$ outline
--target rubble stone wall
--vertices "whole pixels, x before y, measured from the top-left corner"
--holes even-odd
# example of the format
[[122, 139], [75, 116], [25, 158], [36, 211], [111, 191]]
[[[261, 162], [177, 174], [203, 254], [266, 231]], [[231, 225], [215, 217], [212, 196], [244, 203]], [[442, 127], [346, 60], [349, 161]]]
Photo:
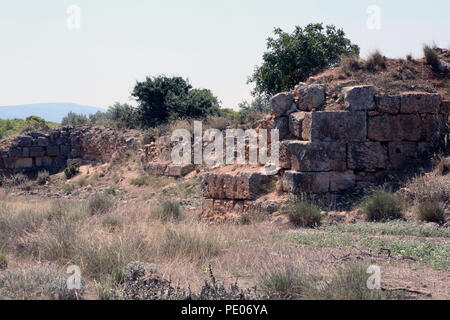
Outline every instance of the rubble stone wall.
[[52, 129], [47, 132], [29, 132], [3, 140], [0, 144], [0, 174], [31, 173], [46, 169], [52, 173], [59, 172], [67, 166], [68, 160], [75, 159], [82, 161], [96, 161], [100, 162], [109, 161], [116, 155], [136, 142], [132, 135], [128, 136], [122, 134], [116, 130], [98, 127], [91, 128], [89, 127], [75, 128], [71, 127], [61, 127], [63, 128]]

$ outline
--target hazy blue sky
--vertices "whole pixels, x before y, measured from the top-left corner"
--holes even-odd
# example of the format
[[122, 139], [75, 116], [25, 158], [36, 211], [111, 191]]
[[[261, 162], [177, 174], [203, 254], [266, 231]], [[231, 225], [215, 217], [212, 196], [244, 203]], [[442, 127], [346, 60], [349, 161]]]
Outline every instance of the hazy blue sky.
[[[276, 26], [291, 32], [296, 24], [303, 26], [311, 22], [331, 23], [344, 29], [350, 39], [361, 47], [362, 57], [378, 47], [386, 56], [399, 57], [411, 53], [420, 58], [422, 43], [434, 41], [443, 48], [450, 45], [450, 2], [446, 0], [345, 1], [319, 0], [314, 1], [288, 0], [271, 1], [267, 0], [166, 0], [162, 1], [138, 0], [0, 0], [0, 105], [8, 105], [43, 102], [69, 102], [105, 107], [117, 101], [129, 102], [131, 90], [137, 80], [143, 80], [145, 76], [162, 74], [188, 77], [194, 86], [209, 88], [219, 97], [225, 107], [234, 107], [244, 99], [249, 99], [251, 87], [246, 84], [247, 78], [261, 61], [267, 38]], [[81, 29], [69, 30], [67, 26], [67, 9], [72, 4], [81, 8]], [[381, 9], [381, 28], [377, 30], [367, 28], [367, 7], [374, 4]]]

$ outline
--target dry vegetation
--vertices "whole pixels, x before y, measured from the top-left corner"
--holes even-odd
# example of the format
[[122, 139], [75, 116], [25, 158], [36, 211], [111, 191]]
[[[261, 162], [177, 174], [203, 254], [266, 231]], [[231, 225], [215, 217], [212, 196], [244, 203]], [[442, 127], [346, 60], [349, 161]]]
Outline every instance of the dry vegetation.
[[[354, 211], [345, 213], [353, 223], [336, 223], [332, 218], [335, 213], [322, 211], [315, 203], [296, 199], [287, 206], [287, 214], [273, 217], [242, 216], [236, 223], [210, 225], [198, 219], [200, 210], [198, 173], [177, 182], [170, 178], [145, 177], [146, 183], [132, 183], [142, 175], [131, 159], [125, 167], [105, 166], [80, 168], [80, 174], [68, 181], [64, 176], [45, 177], [45, 182], [14, 177], [14, 182], [0, 189], [0, 277], [0, 298], [55, 299], [182, 299], [261, 298], [284, 299], [381, 299], [428, 298], [448, 298], [448, 283], [450, 252], [448, 221], [449, 189], [448, 158], [443, 158], [432, 173], [416, 177], [394, 194], [378, 190], [368, 194], [362, 203], [354, 203]], [[80, 266], [85, 285], [81, 292], [66, 292], [60, 283], [66, 267], [73, 264]], [[370, 291], [365, 288], [366, 268], [374, 263], [382, 267], [382, 291]], [[75, 188], [56, 198], [54, 189], [71, 183]], [[36, 196], [22, 187], [25, 183], [41, 193]], [[373, 223], [366, 220], [390, 221]], [[132, 280], [135, 273], [143, 275]], [[45, 283], [44, 290], [38, 290]], [[18, 293], [21, 286], [26, 288]]]
[[[242, 214], [234, 223], [210, 224], [200, 220], [202, 201], [200, 186], [202, 171], [198, 169], [181, 179], [151, 176], [142, 171], [137, 150], [130, 150], [120, 162], [92, 166], [74, 166], [54, 176], [43, 170], [32, 178], [19, 174], [0, 180], [0, 299], [260, 299], [450, 299], [448, 281], [450, 274], [450, 157], [441, 157], [434, 165], [434, 170], [403, 181], [395, 191], [388, 188], [367, 189], [363, 195], [349, 199], [346, 211], [338, 211], [306, 198], [292, 198], [279, 213], [271, 215]], [[441, 93], [448, 98], [449, 80], [432, 69], [435, 50], [431, 48], [425, 59], [415, 60], [410, 56], [405, 59], [387, 59], [377, 51], [365, 60], [348, 57], [336, 68], [311, 79], [339, 88], [339, 83], [373, 83], [379, 92], [395, 92], [412, 89]], [[79, 265], [85, 283], [80, 291], [68, 291], [64, 285], [65, 272], [68, 265]], [[175, 128], [192, 128], [188, 121], [181, 121], [155, 128], [145, 133], [143, 145], [153, 141]], [[366, 288], [367, 266], [380, 265], [382, 272], [382, 291], [371, 291]], [[209, 117], [207, 126], [221, 128], [231, 125], [242, 125], [242, 120], [223, 117]], [[155, 150], [155, 160], [165, 160], [169, 148]], [[276, 194], [277, 186], [271, 184], [264, 187], [266, 193]], [[338, 103], [340, 98], [331, 93], [328, 98]]]
[[[377, 94], [398, 94], [405, 91], [436, 92], [441, 94], [445, 100], [450, 98], [450, 80], [449, 73], [450, 53], [448, 50], [427, 46], [424, 46], [424, 58], [415, 59], [409, 54], [405, 58], [395, 59], [386, 58], [382, 53], [377, 50], [369, 55], [364, 60], [358, 57], [350, 56], [343, 59], [339, 65], [322, 73], [309, 78], [308, 83], [322, 83], [327, 84], [328, 90], [328, 103], [338, 105], [342, 102], [342, 98], [340, 94], [341, 88], [345, 86], [363, 84], [369, 84], [374, 86]], [[445, 63], [445, 67], [441, 66]]]

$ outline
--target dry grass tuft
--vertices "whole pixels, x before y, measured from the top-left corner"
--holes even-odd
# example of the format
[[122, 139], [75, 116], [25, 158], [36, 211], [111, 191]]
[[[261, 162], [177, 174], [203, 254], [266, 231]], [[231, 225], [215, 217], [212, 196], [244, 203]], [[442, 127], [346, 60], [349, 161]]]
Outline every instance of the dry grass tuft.
[[387, 221], [401, 218], [403, 215], [403, 206], [399, 199], [394, 195], [388, 192], [381, 190], [376, 190], [365, 198], [362, 205], [362, 209], [366, 216], [369, 221]]
[[321, 214], [321, 210], [319, 206], [311, 201], [301, 199], [297, 197], [294, 197], [287, 203], [284, 209], [287, 213], [290, 221], [294, 226], [299, 227], [316, 227], [320, 225], [322, 218]]
[[386, 69], [386, 57], [384, 57], [377, 49], [376, 51], [369, 55], [369, 56], [365, 63], [365, 67], [368, 71], [373, 72], [374, 72], [381, 69]]
[[433, 222], [441, 224], [445, 222], [446, 215], [445, 214], [445, 205], [437, 201], [426, 201], [424, 202], [419, 204], [418, 206], [417, 213], [419, 220], [429, 222]]
[[196, 259], [203, 260], [216, 256], [220, 253], [221, 245], [219, 241], [215, 235], [204, 230], [188, 230], [176, 231], [169, 228], [166, 230], [164, 242], [162, 244], [162, 250], [165, 255], [175, 258], [178, 257], [184, 257], [191, 261]]
[[424, 45], [423, 50], [424, 54], [427, 64], [431, 66], [434, 70], [438, 70], [440, 66], [440, 61], [439, 56], [436, 51], [435, 48], [435, 46], [431, 47], [428, 45]]

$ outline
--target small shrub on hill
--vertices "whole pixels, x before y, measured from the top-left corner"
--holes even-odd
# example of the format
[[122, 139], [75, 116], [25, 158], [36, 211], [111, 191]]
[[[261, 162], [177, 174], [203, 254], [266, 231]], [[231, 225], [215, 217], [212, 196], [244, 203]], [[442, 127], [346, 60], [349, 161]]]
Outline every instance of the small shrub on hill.
[[429, 222], [441, 223], [445, 222], [445, 208], [443, 204], [437, 201], [426, 201], [424, 202], [419, 204], [418, 207], [417, 212], [419, 220]]
[[379, 69], [386, 69], [386, 59], [378, 50], [376, 51], [370, 55], [366, 61], [365, 66], [367, 70], [373, 72]]
[[67, 179], [70, 179], [75, 176], [79, 173], [79, 169], [80, 165], [77, 161], [72, 161], [69, 165], [64, 171], [65, 175]]
[[88, 203], [87, 204], [88, 208], [88, 212], [92, 215], [99, 214], [103, 214], [105, 213], [114, 206], [114, 200], [110, 197], [108, 195], [100, 194], [95, 194], [95, 195], [88, 199]]
[[395, 196], [385, 191], [381, 190], [377, 190], [365, 198], [362, 205], [362, 209], [366, 216], [369, 221], [387, 221], [401, 218], [403, 215], [403, 206], [399, 199]]
[[43, 185], [48, 181], [50, 180], [50, 176], [48, 171], [44, 170], [43, 171], [39, 171], [39, 172], [36, 179], [37, 184], [42, 185]]
[[432, 67], [433, 69], [438, 70], [440, 66], [440, 62], [439, 57], [434, 47], [430, 47], [429, 45], [425, 45], [423, 48], [424, 55], [426, 60], [426, 63]]
[[178, 202], [169, 200], [164, 200], [159, 208], [158, 208], [153, 212], [154, 216], [163, 221], [177, 221], [181, 219], [182, 215], [182, 210], [180, 205]]
[[320, 225], [322, 217], [320, 207], [316, 204], [309, 200], [305, 200], [298, 197], [293, 197], [287, 204], [284, 209], [287, 213], [290, 221], [294, 226], [299, 227], [316, 227]]
[[13, 186], [19, 186], [27, 184], [29, 181], [28, 177], [21, 173], [19, 173], [11, 176], [8, 180], [9, 184]]

